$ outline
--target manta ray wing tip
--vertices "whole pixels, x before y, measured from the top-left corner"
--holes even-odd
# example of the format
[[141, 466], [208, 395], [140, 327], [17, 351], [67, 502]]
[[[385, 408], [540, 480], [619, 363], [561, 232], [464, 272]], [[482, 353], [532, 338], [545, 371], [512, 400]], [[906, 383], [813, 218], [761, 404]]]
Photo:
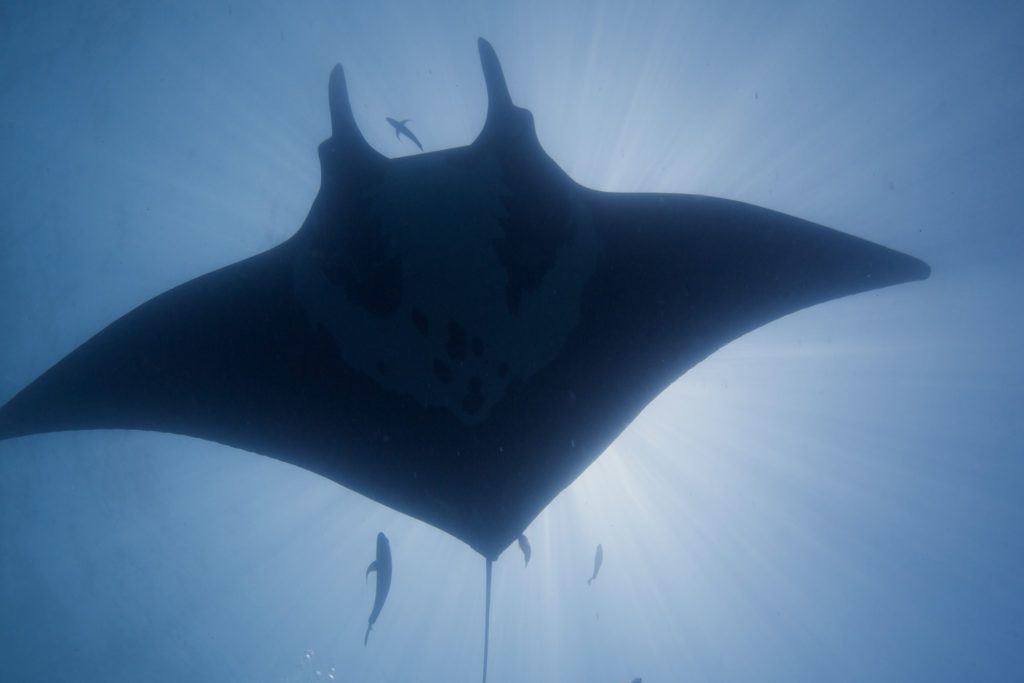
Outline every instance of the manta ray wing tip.
[[913, 266], [913, 280], [926, 280], [932, 275], [932, 269], [930, 265], [922, 260], [915, 258]]
[[932, 270], [929, 264], [922, 260], [908, 254], [899, 251], [883, 248], [872, 269], [876, 276], [881, 276], [887, 284], [899, 284], [926, 280], [931, 276]]
[[18, 394], [7, 402], [0, 405], [0, 441], [21, 437], [42, 431], [37, 425], [33, 426], [32, 421], [24, 409], [22, 395]]
[[0, 441], [14, 438], [17, 434], [13, 427], [10, 420], [6, 418], [6, 416], [2, 408], [0, 408]]

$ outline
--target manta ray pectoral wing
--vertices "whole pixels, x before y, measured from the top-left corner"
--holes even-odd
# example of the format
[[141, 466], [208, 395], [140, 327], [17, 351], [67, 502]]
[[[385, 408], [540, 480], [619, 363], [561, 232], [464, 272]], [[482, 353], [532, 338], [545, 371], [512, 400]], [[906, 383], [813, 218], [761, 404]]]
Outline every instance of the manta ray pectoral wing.
[[521, 449], [536, 456], [515, 461], [516, 476], [530, 483], [525, 493], [502, 501], [507, 517], [518, 522], [495, 533], [502, 543], [510, 543], [548, 503], [606, 449], [651, 401], [691, 368], [733, 340], [762, 325], [799, 310], [832, 299], [928, 277], [930, 268], [918, 259], [868, 241], [774, 211], [734, 201], [699, 196], [650, 194], [619, 194], [577, 190], [584, 209], [577, 212], [576, 238], [588, 231], [596, 235], [600, 253], [579, 302], [579, 318], [558, 359], [520, 390], [519, 429], [513, 433], [529, 443]]
[[371, 379], [345, 365], [329, 332], [312, 322], [295, 298], [293, 277], [294, 241], [289, 241], [267, 252], [184, 283], [144, 303], [92, 337], [0, 407], [0, 439], [65, 430], [126, 429], [165, 432], [206, 439], [282, 460], [326, 477], [393, 508], [457, 533], [459, 515], [442, 509], [415, 487], [447, 473], [441, 468], [421, 464], [418, 472], [409, 465], [422, 457], [422, 434], [406, 427], [426, 418], [405, 400], [385, 394]]
[[0, 439], [68, 430], [123, 429], [154, 431], [197, 437], [279, 459], [328, 478], [381, 503], [442, 529], [469, 543], [479, 539], [481, 529], [470, 524], [469, 506], [476, 503], [476, 489], [462, 481], [465, 464], [451, 459], [461, 434], [457, 420], [437, 408], [426, 408], [406, 397], [389, 392], [364, 372], [352, 369], [339, 354], [336, 337], [308, 314], [295, 295], [294, 268], [298, 237], [269, 251], [182, 284], [146, 302], [94, 335], [0, 407]]
[[[922, 261], [886, 247], [782, 213], [736, 201], [693, 195], [614, 194], [589, 191], [588, 206], [596, 231], [604, 238], [604, 259], [589, 285], [578, 335], [591, 340], [581, 360], [595, 365], [599, 358], [617, 358], [618, 369], [628, 377], [613, 399], [602, 399], [592, 410], [625, 413], [593, 421], [623, 426], [669, 384], [720, 347], [762, 325], [806, 307], [845, 296], [929, 277], [930, 268]], [[599, 391], [598, 386], [579, 386], [577, 396]]]
[[296, 376], [318, 374], [315, 367], [302, 368], [303, 364], [315, 362], [315, 336], [303, 319], [292, 299], [285, 247], [278, 248], [187, 282], [139, 306], [94, 336], [29, 385], [0, 410], [0, 438], [34, 433], [80, 429], [114, 428], [141, 429], [186, 434], [244, 447], [257, 446], [256, 441], [245, 437], [245, 431], [257, 432], [263, 421], [277, 422], [273, 412], [284, 407]]
[[372, 462], [358, 457], [375, 437], [367, 427], [367, 379], [356, 376], [339, 360], [330, 337], [310, 322], [293, 296], [290, 241], [267, 252], [184, 283], [137, 307], [78, 347], [0, 408], [0, 439], [30, 434], [70, 430], [125, 429], [156, 431], [197, 437], [278, 458], [374, 495], [360, 484], [368, 475], [357, 463], [372, 469]]
[[689, 367], [729, 341], [765, 323], [801, 309], [836, 298], [929, 277], [930, 268], [921, 260], [863, 239], [775, 211], [735, 201], [694, 195], [614, 194], [592, 192], [588, 203], [599, 232], [606, 238], [606, 262], [594, 285], [605, 290], [613, 311], [618, 307], [637, 329], [660, 330], [647, 338], [660, 336], [690, 357]]

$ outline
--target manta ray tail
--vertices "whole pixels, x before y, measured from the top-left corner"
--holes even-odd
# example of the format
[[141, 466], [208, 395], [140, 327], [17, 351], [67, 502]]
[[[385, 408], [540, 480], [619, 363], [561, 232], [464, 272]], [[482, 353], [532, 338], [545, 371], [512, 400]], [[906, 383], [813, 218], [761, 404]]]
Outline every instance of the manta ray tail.
[[491, 595], [492, 573], [492, 559], [486, 558], [486, 586], [485, 609], [484, 649], [483, 672], [482, 682], [486, 683], [487, 679], [488, 650], [489, 634], [489, 622]]
[[368, 638], [369, 634], [372, 629], [372, 624], [368, 624], [368, 626], [366, 632], [364, 636], [364, 646], [366, 646], [368, 642]]

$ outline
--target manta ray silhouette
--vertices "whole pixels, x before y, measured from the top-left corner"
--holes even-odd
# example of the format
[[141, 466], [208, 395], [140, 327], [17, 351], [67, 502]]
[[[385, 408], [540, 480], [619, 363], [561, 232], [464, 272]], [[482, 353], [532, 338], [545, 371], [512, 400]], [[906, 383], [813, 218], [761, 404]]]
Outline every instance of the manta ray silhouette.
[[843, 296], [927, 277], [930, 267], [913, 257], [800, 219], [736, 201], [692, 195], [604, 193], [588, 189], [571, 180], [540, 147], [531, 113], [513, 105], [493, 47], [481, 38], [479, 48], [488, 97], [487, 121], [472, 145], [389, 160], [370, 147], [357, 129], [340, 64], [331, 73], [329, 91], [332, 136], [319, 147], [322, 187], [298, 233], [271, 250], [195, 279], [148, 301], [103, 329], [0, 408], [0, 438], [63, 430], [139, 429], [191, 435], [259, 453], [305, 468], [460, 538], [492, 562], [551, 500], [578, 476], [662, 390], [718, 348], [758, 326], [800, 309]]

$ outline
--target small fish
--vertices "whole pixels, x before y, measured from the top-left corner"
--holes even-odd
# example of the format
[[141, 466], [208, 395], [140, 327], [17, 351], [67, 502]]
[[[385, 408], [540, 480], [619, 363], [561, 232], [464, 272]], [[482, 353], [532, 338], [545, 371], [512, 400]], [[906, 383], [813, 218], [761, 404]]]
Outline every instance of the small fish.
[[603, 549], [601, 544], [598, 544], [596, 549], [594, 561], [594, 568], [592, 577], [588, 581], [588, 586], [597, 577], [603, 561]]
[[399, 121], [386, 116], [387, 122], [395, 128], [396, 134], [396, 138], [401, 139], [401, 135], [403, 134], [413, 142], [414, 142], [421, 151], [423, 148], [419, 141], [406, 125], [412, 119], [407, 119]]
[[531, 546], [529, 541], [525, 534], [520, 534], [517, 539], [519, 547], [523, 554], [524, 558], [524, 567], [527, 566], [530, 560], [532, 552]]
[[366, 578], [372, 572], [376, 571], [376, 591], [374, 604], [368, 620], [368, 625], [364, 639], [364, 647], [367, 643], [369, 634], [380, 613], [389, 591], [392, 577], [392, 559], [389, 541], [381, 531], [377, 536], [376, 558], [368, 567], [366, 571]]

